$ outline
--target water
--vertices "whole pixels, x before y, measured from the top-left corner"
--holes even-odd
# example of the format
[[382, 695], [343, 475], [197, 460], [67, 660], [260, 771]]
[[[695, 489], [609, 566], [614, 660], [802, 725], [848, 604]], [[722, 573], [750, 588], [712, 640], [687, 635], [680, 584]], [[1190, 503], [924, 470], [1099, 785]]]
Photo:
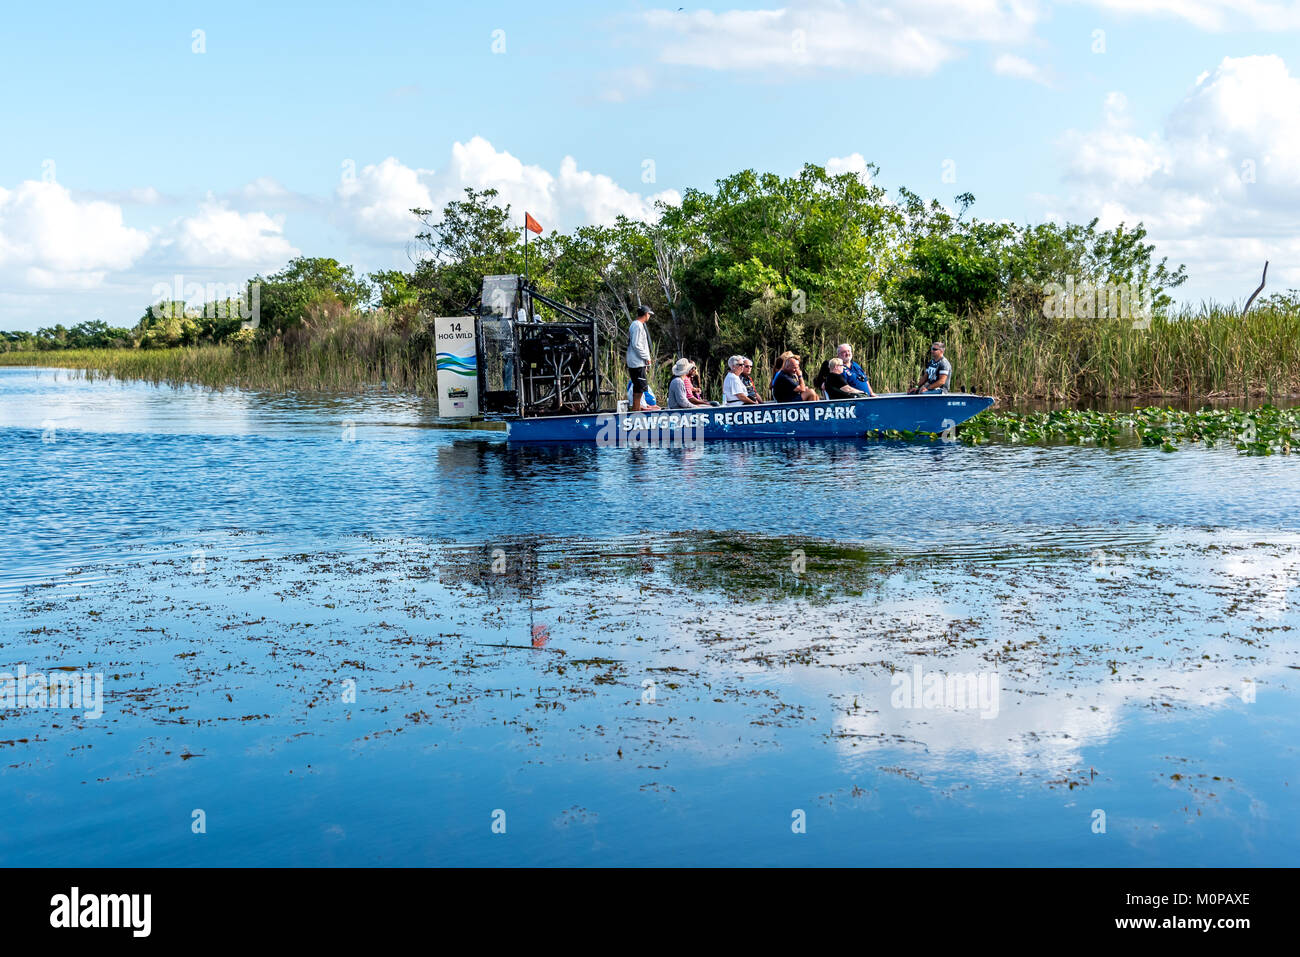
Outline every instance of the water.
[[[1300, 563], [1300, 463], [1217, 450], [879, 443], [722, 443], [690, 449], [509, 448], [499, 432], [439, 429], [420, 400], [390, 396], [275, 396], [85, 381], [67, 372], [0, 368], [0, 669], [104, 674], [103, 717], [50, 709], [0, 710], [0, 861], [10, 864], [834, 863], [847, 864], [1293, 864], [1297, 853], [1297, 613], [1291, 599]], [[905, 693], [927, 674], [997, 682], [996, 693], [976, 708]]]

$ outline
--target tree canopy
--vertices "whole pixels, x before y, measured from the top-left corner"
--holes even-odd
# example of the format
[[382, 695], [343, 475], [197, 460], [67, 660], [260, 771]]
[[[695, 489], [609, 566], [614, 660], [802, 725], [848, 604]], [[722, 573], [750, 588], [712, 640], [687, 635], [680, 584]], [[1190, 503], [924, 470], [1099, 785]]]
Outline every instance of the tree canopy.
[[[1120, 284], [1146, 290], [1157, 310], [1171, 305], [1170, 291], [1186, 280], [1185, 269], [1156, 258], [1143, 225], [1017, 224], [968, 217], [976, 197], [964, 192], [947, 205], [901, 188], [893, 198], [873, 182], [879, 170], [836, 174], [809, 163], [792, 176], [744, 170], [718, 180], [711, 189], [687, 189], [677, 205], [659, 204], [653, 223], [620, 216], [610, 223], [545, 234], [529, 241], [529, 272], [545, 293], [598, 316], [607, 336], [618, 337], [638, 305], [649, 305], [657, 315], [650, 333], [665, 355], [688, 355], [705, 365], [737, 352], [759, 356], [839, 340], [864, 343], [892, 327], [937, 336], [974, 316], [995, 317], [1015, 330], [1052, 320], [1045, 308], [1054, 284]], [[412, 269], [385, 269], [363, 276], [332, 258], [297, 257], [272, 275], [252, 277], [260, 290], [260, 322], [255, 332], [243, 329], [239, 342], [265, 341], [365, 311], [383, 317], [401, 330], [421, 330], [421, 317], [464, 313], [476, 302], [484, 275], [522, 273], [525, 268], [520, 216], [492, 189], [469, 189], [439, 210], [412, 209]], [[153, 304], [133, 330], [111, 329], [101, 321], [4, 335], [4, 348], [65, 348], [80, 345], [167, 346], [228, 341], [243, 325], [236, 302], [211, 305]]]

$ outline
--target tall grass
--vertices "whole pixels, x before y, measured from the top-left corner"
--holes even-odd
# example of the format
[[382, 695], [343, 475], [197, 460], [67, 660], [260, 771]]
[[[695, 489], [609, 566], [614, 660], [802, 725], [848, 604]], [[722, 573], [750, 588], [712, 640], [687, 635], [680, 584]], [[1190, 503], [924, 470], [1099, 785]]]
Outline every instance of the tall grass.
[[340, 314], [255, 346], [205, 345], [164, 349], [119, 349], [0, 352], [0, 365], [56, 366], [83, 370], [88, 375], [143, 380], [159, 384], [196, 384], [212, 388], [235, 387], [267, 391], [349, 392], [382, 386], [396, 390], [436, 395], [436, 363], [431, 337], [423, 331], [397, 328], [380, 315]]
[[[1236, 307], [1209, 304], [1166, 316], [1153, 316], [1145, 329], [1130, 319], [1048, 320], [1040, 316], [1010, 316], [996, 312], [970, 317], [956, 324], [945, 333], [946, 355], [953, 364], [953, 388], [1010, 399], [1045, 399], [1249, 396], [1283, 396], [1300, 394], [1300, 311], [1268, 307], [1254, 309], [1243, 318]], [[871, 336], [856, 352], [877, 391], [900, 391], [915, 382], [928, 351], [929, 339], [914, 330], [888, 329]]]
[[[1153, 397], [1280, 396], [1300, 394], [1300, 310], [1278, 306], [1256, 307], [1244, 319], [1236, 307], [1208, 304], [1173, 315], [1153, 317], [1148, 328], [1135, 328], [1132, 320], [1055, 320], [996, 311], [958, 321], [945, 335], [955, 389], [997, 396], [1002, 400]], [[121, 349], [0, 353], [0, 364], [61, 366], [86, 370], [87, 374], [174, 384], [193, 383], [215, 388], [232, 386], [271, 391], [357, 391], [377, 386], [435, 396], [436, 368], [431, 332], [420, 323], [405, 328], [380, 314], [338, 313], [318, 315], [286, 335], [252, 347], [208, 346], [155, 350]], [[853, 347], [877, 392], [902, 391], [915, 382], [928, 351], [929, 338], [914, 330], [883, 327], [865, 330]], [[621, 398], [628, 386], [621, 342], [610, 342], [602, 352], [601, 368]], [[838, 344], [815, 334], [802, 346], [805, 373], [809, 380]], [[718, 400], [725, 371], [722, 358], [690, 357], [700, 361], [705, 393]], [[754, 383], [766, 398], [776, 354], [754, 354]], [[660, 356], [651, 375], [655, 393], [665, 400], [673, 356]]]

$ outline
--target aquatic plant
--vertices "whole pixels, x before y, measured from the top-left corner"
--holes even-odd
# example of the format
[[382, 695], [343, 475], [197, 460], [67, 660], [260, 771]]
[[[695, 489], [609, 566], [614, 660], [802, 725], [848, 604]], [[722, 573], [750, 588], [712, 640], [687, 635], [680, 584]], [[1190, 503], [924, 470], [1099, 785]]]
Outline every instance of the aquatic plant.
[[1267, 404], [1255, 409], [1216, 409], [1208, 407], [1190, 411], [1158, 406], [1142, 407], [1125, 413], [1090, 410], [1062, 410], [1043, 412], [986, 411], [957, 427], [955, 438], [967, 444], [977, 444], [996, 438], [1009, 442], [1038, 443], [1061, 442], [1073, 444], [1092, 443], [1103, 446], [1119, 445], [1127, 435], [1143, 445], [1171, 452], [1186, 443], [1201, 443], [1208, 447], [1227, 445], [1246, 455], [1289, 454], [1294, 446], [1300, 445], [1300, 410], [1279, 408]]

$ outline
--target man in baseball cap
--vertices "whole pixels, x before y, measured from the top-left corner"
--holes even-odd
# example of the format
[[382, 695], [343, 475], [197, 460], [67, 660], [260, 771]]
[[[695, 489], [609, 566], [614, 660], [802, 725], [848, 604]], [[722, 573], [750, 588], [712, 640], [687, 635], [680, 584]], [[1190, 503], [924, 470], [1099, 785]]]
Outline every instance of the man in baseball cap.
[[638, 412], [642, 410], [643, 396], [648, 387], [648, 369], [651, 359], [650, 347], [647, 326], [648, 319], [653, 314], [649, 307], [643, 305], [638, 308], [635, 318], [631, 321], [629, 329], [629, 340], [626, 357], [633, 396], [631, 411]]

